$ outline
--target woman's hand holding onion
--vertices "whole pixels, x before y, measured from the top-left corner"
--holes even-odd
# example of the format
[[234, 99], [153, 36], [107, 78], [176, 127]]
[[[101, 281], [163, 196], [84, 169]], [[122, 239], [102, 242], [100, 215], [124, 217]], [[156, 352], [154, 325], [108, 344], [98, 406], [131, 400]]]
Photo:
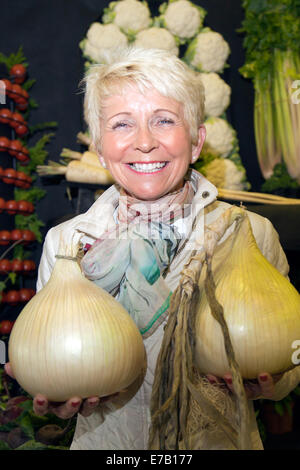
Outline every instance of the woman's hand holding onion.
[[[34, 413], [41, 416], [49, 413], [53, 413], [58, 417], [62, 419], [69, 419], [79, 412], [82, 415], [86, 417], [90, 416], [95, 410], [101, 401], [101, 403], [110, 399], [117, 395], [116, 394], [101, 398], [97, 397], [90, 397], [83, 400], [79, 397], [71, 397], [68, 401], [64, 402], [49, 402], [46, 396], [41, 394], [37, 394], [33, 400], [33, 407]], [[5, 370], [10, 377], [14, 378], [10, 364], [11, 363], [5, 363]]]
[[[253, 400], [262, 397], [268, 399], [272, 399], [274, 392], [274, 388], [276, 383], [281, 378], [283, 374], [279, 374], [275, 376], [271, 376], [268, 372], [263, 372], [258, 375], [257, 380], [245, 380], [244, 385], [246, 393], [247, 398]], [[234, 394], [234, 388], [232, 382], [232, 378], [231, 374], [226, 374], [221, 378], [208, 374], [206, 376], [210, 383], [214, 384], [226, 385], [229, 390]]]
[[44, 415], [48, 413], [52, 413], [62, 419], [69, 419], [77, 413], [79, 413], [86, 417], [91, 415], [95, 410], [99, 404], [100, 400], [99, 397], [91, 397], [83, 400], [79, 397], [72, 397], [67, 401], [63, 403], [49, 402], [44, 395], [39, 394], [34, 397], [33, 402], [33, 409], [35, 414], [40, 415]]

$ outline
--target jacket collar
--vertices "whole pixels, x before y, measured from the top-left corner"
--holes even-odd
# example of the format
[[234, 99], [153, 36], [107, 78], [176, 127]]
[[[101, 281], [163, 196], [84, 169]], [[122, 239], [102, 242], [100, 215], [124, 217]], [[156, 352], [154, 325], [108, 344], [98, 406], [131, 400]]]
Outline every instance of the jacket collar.
[[[117, 208], [119, 199], [119, 192], [115, 185], [113, 185], [105, 191], [95, 202], [85, 214], [81, 215], [77, 223], [75, 224], [74, 229], [96, 239], [100, 237], [104, 232], [114, 227], [115, 223], [114, 216], [115, 209]], [[187, 177], [191, 182], [195, 191], [195, 196], [192, 203], [192, 211], [195, 213], [199, 212], [199, 209], [206, 207], [216, 199], [218, 194], [217, 188], [211, 183], [201, 174], [195, 170], [189, 170]]]

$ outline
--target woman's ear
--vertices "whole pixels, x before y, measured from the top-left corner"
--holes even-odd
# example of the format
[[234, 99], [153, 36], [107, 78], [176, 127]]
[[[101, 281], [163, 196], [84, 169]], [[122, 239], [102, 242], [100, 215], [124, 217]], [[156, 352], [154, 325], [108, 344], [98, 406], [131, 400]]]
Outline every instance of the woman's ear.
[[192, 163], [195, 163], [196, 161], [199, 157], [203, 146], [205, 141], [206, 135], [206, 129], [204, 125], [202, 124], [201, 124], [198, 130], [198, 140], [197, 144], [192, 146]]

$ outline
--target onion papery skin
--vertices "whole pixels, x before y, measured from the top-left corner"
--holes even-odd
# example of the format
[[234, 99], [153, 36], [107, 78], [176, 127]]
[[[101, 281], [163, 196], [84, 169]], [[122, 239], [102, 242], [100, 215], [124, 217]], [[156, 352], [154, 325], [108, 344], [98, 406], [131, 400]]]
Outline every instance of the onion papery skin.
[[47, 284], [27, 303], [14, 324], [9, 341], [9, 358], [13, 372], [19, 384], [30, 394], [34, 396], [39, 393], [44, 395], [51, 401], [63, 402], [72, 397], [106, 396], [121, 391], [134, 382], [143, 368], [145, 360], [145, 352], [142, 337], [136, 325], [125, 309], [108, 293], [83, 276], [77, 263], [69, 260], [58, 259]]
[[[261, 371], [273, 374], [281, 373], [295, 366], [292, 361], [294, 350], [292, 345], [295, 340], [300, 340], [300, 298], [299, 294], [292, 284], [263, 256], [255, 241], [248, 217], [243, 220], [238, 234], [233, 233], [217, 247], [212, 259], [212, 270], [216, 288], [216, 298], [223, 307], [224, 313], [235, 355], [236, 360], [239, 365], [242, 377], [246, 379], [255, 379]], [[204, 285], [206, 268], [202, 270], [199, 284], [200, 288], [199, 304], [197, 309], [195, 321], [195, 362], [199, 370], [205, 374], [212, 374], [219, 377], [231, 372], [225, 351], [223, 335], [219, 323], [212, 315], [205, 292]]]

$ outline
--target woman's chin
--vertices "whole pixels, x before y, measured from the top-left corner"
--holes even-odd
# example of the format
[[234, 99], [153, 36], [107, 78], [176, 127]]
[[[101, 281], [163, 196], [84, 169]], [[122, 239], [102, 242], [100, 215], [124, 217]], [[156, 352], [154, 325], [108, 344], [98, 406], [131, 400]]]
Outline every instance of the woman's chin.
[[138, 191], [136, 190], [132, 191], [126, 190], [131, 196], [137, 199], [147, 201], [154, 201], [158, 199], [164, 195], [164, 193], [152, 191]]

